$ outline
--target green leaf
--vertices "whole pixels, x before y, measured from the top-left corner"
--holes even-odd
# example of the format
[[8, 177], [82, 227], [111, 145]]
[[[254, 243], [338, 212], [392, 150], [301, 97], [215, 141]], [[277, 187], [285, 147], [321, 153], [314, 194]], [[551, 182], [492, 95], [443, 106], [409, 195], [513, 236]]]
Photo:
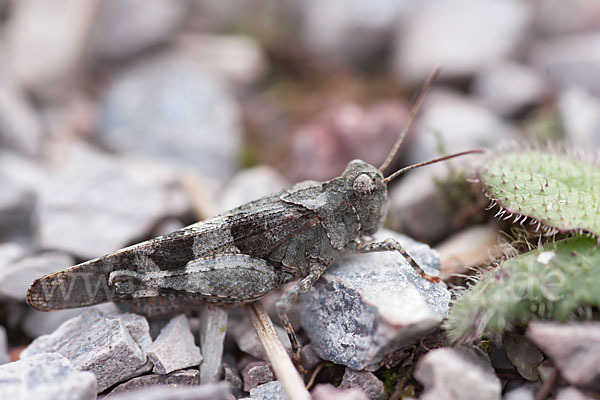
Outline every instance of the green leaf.
[[492, 158], [483, 165], [480, 171], [480, 176], [485, 189], [490, 197], [497, 202], [505, 210], [504, 215], [512, 215], [516, 217], [528, 217], [537, 221], [554, 231], [566, 232], [573, 231], [585, 231], [600, 236], [600, 168], [593, 164], [571, 158], [566, 155], [533, 150], [505, 153]]
[[445, 323], [448, 337], [453, 341], [471, 341], [491, 333], [500, 333], [515, 326], [525, 325], [531, 319], [549, 319], [562, 321], [579, 316], [589, 317], [592, 307], [600, 306], [600, 250], [595, 239], [587, 237], [573, 237], [545, 245], [540, 249], [528, 252], [507, 260], [481, 277], [477, 284], [456, 299]]

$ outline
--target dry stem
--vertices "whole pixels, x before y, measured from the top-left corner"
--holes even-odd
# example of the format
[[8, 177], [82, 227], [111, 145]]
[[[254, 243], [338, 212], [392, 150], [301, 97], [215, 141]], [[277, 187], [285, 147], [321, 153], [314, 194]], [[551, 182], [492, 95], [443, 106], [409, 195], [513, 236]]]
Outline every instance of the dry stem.
[[291, 400], [309, 400], [311, 397], [304, 385], [302, 378], [295, 368], [283, 345], [280, 341], [277, 335], [272, 322], [260, 302], [255, 302], [246, 306], [246, 309], [252, 323], [265, 349], [268, 358], [272, 365], [273, 369], [287, 396]]

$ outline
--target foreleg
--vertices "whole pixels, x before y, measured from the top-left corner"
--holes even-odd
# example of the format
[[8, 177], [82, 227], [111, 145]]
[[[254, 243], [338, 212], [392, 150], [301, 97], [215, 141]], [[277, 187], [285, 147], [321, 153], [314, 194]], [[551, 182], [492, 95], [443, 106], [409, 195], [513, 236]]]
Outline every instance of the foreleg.
[[400, 253], [414, 270], [423, 278], [431, 282], [439, 282], [441, 278], [426, 273], [410, 255], [406, 251], [398, 241], [390, 238], [383, 241], [364, 244], [354, 242], [354, 246], [350, 246], [351, 250], [357, 253], [369, 253], [373, 252], [396, 251]]

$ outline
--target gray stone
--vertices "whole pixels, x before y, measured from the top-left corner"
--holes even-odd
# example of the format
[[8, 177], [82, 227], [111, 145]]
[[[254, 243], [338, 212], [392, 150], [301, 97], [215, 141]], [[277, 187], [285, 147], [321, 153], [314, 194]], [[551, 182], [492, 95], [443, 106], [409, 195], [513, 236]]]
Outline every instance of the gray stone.
[[43, 149], [44, 161], [50, 162], [54, 162], [62, 159], [63, 151], [73, 140], [89, 138], [95, 132], [97, 123], [98, 103], [97, 96], [89, 94], [81, 85], [85, 82], [74, 78], [71, 82], [78, 82], [79, 86], [70, 93], [65, 98], [58, 101], [48, 101], [40, 104], [40, 114], [46, 135]]
[[481, 101], [486, 106], [495, 113], [503, 116], [512, 114], [523, 109], [524, 107], [540, 103], [548, 90], [541, 74], [540, 74], [530, 67], [522, 64], [507, 61], [505, 62], [491, 64], [480, 70], [475, 77], [473, 84], [473, 92]]
[[39, 95], [55, 97], [63, 96], [69, 87], [78, 80], [72, 78], [80, 70], [96, 11], [100, 1], [59, 0], [54, 3], [26, 0], [14, 4], [5, 36], [7, 43], [4, 58], [8, 68], [20, 84]]
[[491, 367], [486, 368], [479, 362], [454, 349], [448, 348], [438, 348], [427, 353], [420, 359], [413, 375], [426, 388], [421, 398], [430, 399], [497, 400], [501, 398], [501, 383]]
[[[494, 372], [495, 367], [492, 363], [490, 355], [484, 350], [480, 347], [469, 344], [458, 344], [452, 349], [459, 352], [464, 357], [473, 363], [478, 365], [485, 370], [489, 372]], [[509, 364], [509, 370], [511, 367]]]
[[28, 307], [27, 313], [22, 322], [22, 327], [24, 331], [29, 337], [36, 338], [36, 337], [53, 333], [60, 325], [69, 320], [80, 315], [90, 309], [96, 309], [105, 314], [118, 314], [119, 310], [115, 304], [111, 303], [105, 303], [93, 306], [73, 309], [59, 310], [51, 312], [44, 312], [35, 310]]
[[161, 221], [158, 225], [154, 230], [152, 234], [153, 237], [165, 235], [185, 227], [185, 226], [179, 219], [173, 218], [168, 218], [168, 219]]
[[[272, 34], [281, 34], [280, 28], [286, 32], [289, 23], [297, 23], [298, 17], [298, 9], [295, 2], [287, 0], [283, 1], [279, 0], [237, 0], [234, 2], [217, 2], [209, 0], [194, 0], [188, 11], [188, 19], [194, 22], [195, 30], [206, 32], [224, 32], [232, 31], [232, 27], [239, 26], [237, 27], [265, 23], [269, 24], [274, 23]], [[251, 27], [249, 30], [254, 31]], [[269, 17], [265, 20], [265, 16]]]
[[192, 33], [187, 32], [177, 36], [171, 41], [170, 52], [194, 63], [204, 72], [221, 77], [228, 82], [235, 84], [249, 84], [257, 81], [267, 70], [267, 58], [261, 46], [259, 41], [249, 36], [237, 35], [220, 35]]
[[561, 123], [563, 127], [565, 135], [569, 142], [575, 146], [582, 149], [590, 149], [600, 147], [600, 99], [591, 95], [586, 89], [573, 87], [566, 90], [561, 93], [558, 100], [558, 106]]
[[434, 243], [447, 236], [452, 229], [452, 215], [445, 210], [446, 198], [436, 183], [436, 179], [445, 179], [441, 176], [447, 176], [447, 166], [439, 164], [426, 168], [409, 171], [400, 182], [391, 188], [389, 192], [388, 220], [392, 229], [406, 234], [416, 239], [430, 243]]
[[223, 364], [223, 377], [225, 381], [229, 383], [233, 394], [235, 398], [239, 398], [243, 397], [242, 387], [243, 385], [242, 380], [234, 367], [225, 362]]
[[185, 1], [175, 0], [109, 0], [102, 2], [94, 29], [93, 36], [94, 50], [99, 57], [110, 60], [123, 58], [137, 54], [168, 39], [175, 30], [185, 14]]
[[147, 351], [152, 344], [152, 339], [149, 332], [150, 328], [147, 319], [143, 316], [136, 314], [127, 313], [116, 316], [123, 324], [128, 331], [135, 342], [139, 345], [142, 350]]
[[[234, 329], [232, 333], [239, 348], [244, 352], [258, 359], [268, 360], [265, 350], [256, 332], [249, 323], [240, 323]], [[288, 335], [282, 327], [276, 325], [274, 326], [278, 337], [285, 348], [289, 350], [291, 346]]]
[[176, 387], [182, 385], [194, 385], [196, 386], [200, 384], [200, 372], [195, 369], [188, 369], [186, 370], [179, 370], [163, 375], [151, 374], [134, 378], [126, 382], [121, 384], [112, 390], [105, 398], [112, 398], [121, 393], [134, 391], [151, 386], [165, 386]]
[[513, 390], [509, 391], [503, 396], [503, 400], [535, 400], [535, 396], [534, 391], [531, 387], [524, 386]]
[[368, 400], [369, 398], [366, 393], [359, 388], [355, 388], [343, 390], [335, 387], [330, 384], [317, 384], [311, 394], [313, 400]]
[[533, 45], [530, 54], [531, 63], [538, 70], [543, 72], [546, 79], [556, 87], [563, 89], [571, 87], [583, 87], [593, 95], [600, 96], [600, 76], [596, 73], [600, 64], [600, 32], [595, 31], [588, 33], [584, 33], [548, 38]]
[[309, 371], [313, 369], [323, 361], [317, 356], [314, 350], [312, 345], [310, 343], [302, 347], [300, 351], [301, 357], [301, 361], [304, 368]]
[[135, 65], [123, 73], [109, 89], [104, 102], [98, 139], [108, 147], [120, 152], [134, 152], [158, 158], [177, 165], [198, 168], [206, 177], [222, 181], [230, 177], [236, 168], [242, 138], [238, 107], [228, 89], [216, 77], [204, 73], [193, 63], [179, 59], [158, 58]]
[[10, 362], [10, 357], [8, 351], [7, 335], [4, 327], [0, 325], [0, 365], [5, 364]]
[[[37, 192], [48, 178], [48, 174], [44, 167], [31, 158], [17, 153], [0, 149], [0, 234], [6, 242], [17, 242], [23, 249], [23, 256], [26, 249], [33, 247], [33, 238], [35, 231], [35, 203], [37, 199]], [[0, 266], [2, 263], [2, 250], [0, 250]]]
[[[513, 127], [504, 123], [501, 119], [480, 103], [469, 98], [452, 91], [439, 89], [429, 93], [423, 105], [420, 117], [415, 124], [415, 139], [410, 148], [409, 162], [414, 163], [440, 156], [438, 151], [439, 141], [443, 143], [444, 149], [448, 154], [483, 147], [494, 147], [497, 143], [498, 138], [508, 141], [519, 137]], [[482, 157], [473, 156], [453, 161], [454, 164], [459, 163], [476, 162]]]
[[41, 247], [69, 251], [83, 258], [92, 258], [115, 251], [148, 234], [158, 221], [165, 217], [186, 211], [188, 206], [176, 197], [178, 190], [169, 188], [175, 185], [177, 177], [169, 169], [137, 159], [122, 159], [103, 153], [83, 143], [76, 143], [69, 147], [62, 166], [58, 168], [41, 190], [37, 210], [39, 222], [38, 240]]
[[[302, 325], [310, 338], [312, 346], [319, 357], [358, 370], [376, 370], [386, 355], [411, 344], [438, 328], [448, 310], [450, 294], [443, 283], [437, 284], [427, 281], [419, 276], [399, 253], [383, 252], [357, 255], [348, 255], [336, 261], [308, 293], [302, 296]], [[382, 229], [375, 236], [376, 241], [391, 238], [398, 240], [427, 273], [439, 274], [439, 256], [427, 246], [416, 242], [405, 236]]]
[[52, 334], [39, 337], [32, 342], [21, 354], [21, 358], [25, 359], [41, 353], [52, 352], [60, 353], [68, 359], [76, 369], [93, 372], [96, 376], [98, 383], [98, 392], [102, 392], [109, 387], [133, 376], [147, 361], [146, 353], [142, 350], [134, 340], [122, 320], [114, 316], [107, 316], [94, 309], [92, 309], [64, 323]]
[[396, 0], [381, 0], [377, 1], [359, 0], [346, 1], [342, 0], [336, 0], [324, 2], [316, 0], [300, 2], [302, 17], [302, 41], [309, 52], [323, 60], [352, 64], [365, 64], [381, 57], [389, 43], [389, 37], [397, 24], [402, 22], [402, 18], [413, 2], [409, 0], [400, 1]]
[[231, 393], [229, 386], [226, 382], [221, 382], [217, 383], [211, 383], [198, 386], [160, 387], [143, 388], [135, 391], [122, 393], [110, 397], [111, 400], [137, 400], [141, 399], [148, 400], [232, 400]]
[[35, 159], [10, 151], [4, 149], [0, 149], [0, 170], [4, 172], [7, 179], [20, 188], [26, 191], [33, 191], [41, 185], [47, 180], [49, 175], [44, 166], [39, 164]]
[[26, 254], [24, 247], [16, 243], [10, 242], [4, 242], [0, 244], [0, 271], [2, 271], [7, 265], [11, 265], [18, 259], [22, 257]]
[[600, 322], [586, 322], [562, 324], [551, 322], [535, 322], [529, 323], [526, 336], [552, 360], [564, 379], [573, 385], [581, 387], [600, 388]]
[[595, 397], [588, 396], [579, 390], [573, 387], [567, 387], [559, 390], [556, 396], [556, 400], [593, 400]]
[[435, 249], [440, 255], [440, 275], [441, 279], [446, 281], [456, 274], [463, 274], [468, 272], [468, 268], [482, 264], [491, 262], [493, 258], [502, 254], [501, 250], [507, 246], [500, 243], [498, 232], [500, 228], [493, 222], [486, 225], [477, 225], [471, 226], [449, 237], [444, 241], [436, 246]]
[[28, 288], [35, 279], [52, 272], [72, 266], [74, 263], [74, 258], [64, 253], [56, 252], [46, 252], [26, 257], [0, 268], [0, 298], [21, 301], [25, 301], [25, 296]]
[[0, 366], [0, 374], [2, 381], [0, 388], [0, 399], [21, 399], [50, 400], [60, 399], [71, 400], [96, 400], [96, 379], [93, 373], [77, 371], [66, 358], [56, 353], [43, 353], [25, 359]]
[[[237, 362], [233, 363], [233, 360], [229, 359], [233, 366], [234, 365], [236, 370], [239, 371], [243, 370], [248, 364], [253, 362], [260, 361], [254, 357], [246, 354], [244, 354]], [[241, 372], [240, 375], [241, 377]]]
[[194, 338], [190, 330], [189, 321], [185, 315], [181, 314], [171, 319], [167, 325], [162, 329], [160, 334], [147, 350], [148, 357], [154, 365], [153, 372], [159, 374], [166, 374], [176, 370], [199, 365], [202, 361], [202, 356], [199, 348], [195, 345]]
[[343, 389], [348, 389], [357, 387], [366, 393], [369, 399], [374, 400], [382, 400], [386, 398], [385, 388], [383, 382], [376, 377], [372, 372], [364, 371], [358, 371], [348, 368], [346, 368], [341, 382], [338, 388]]
[[258, 386], [251, 390], [249, 399], [254, 400], [287, 400], [287, 396], [286, 396], [283, 388], [279, 381], [273, 381]]
[[0, 76], [0, 147], [12, 149], [29, 156], [35, 156], [39, 154], [41, 150], [43, 132], [41, 123], [32, 106], [18, 88], [13, 85], [7, 80]]
[[[140, 315], [130, 313], [127, 313], [116, 316], [123, 324], [130, 334], [132, 338], [144, 352], [147, 352], [152, 344], [152, 338], [150, 335], [150, 329], [149, 324], [145, 317]], [[130, 376], [137, 376], [147, 372], [153, 369], [153, 362], [148, 358], [145, 364], [136, 369]]]
[[406, 105], [396, 100], [384, 100], [367, 107], [352, 103], [346, 103], [326, 108], [305, 124], [299, 127], [292, 136], [290, 154], [286, 158], [286, 176], [295, 181], [308, 179], [322, 181], [338, 176], [345, 168], [348, 162], [353, 159], [360, 159], [375, 165], [380, 165], [407, 122], [408, 112]]
[[221, 307], [211, 304], [207, 304], [202, 307], [200, 315], [200, 346], [204, 360], [200, 366], [201, 383], [217, 382], [221, 376], [222, 372], [221, 363], [222, 365], [223, 349], [227, 325], [228, 311], [225, 307]]
[[503, 337], [502, 342], [508, 357], [516, 368], [521, 376], [530, 381], [535, 381], [539, 380], [539, 375], [537, 368], [542, 362], [544, 358], [543, 354], [525, 337], [516, 333], [506, 333]]
[[290, 186], [283, 176], [269, 166], [258, 166], [251, 168], [245, 169], [237, 173], [226, 185], [223, 192], [220, 197], [219, 204], [220, 211], [223, 212], [230, 210], [248, 202], [255, 200], [263, 196], [275, 193]]
[[274, 375], [269, 362], [265, 361], [260, 361], [258, 362], [250, 362], [243, 368], [242, 373], [244, 385], [244, 391], [249, 392], [256, 387], [260, 385], [274, 380]]
[[32, 230], [32, 219], [34, 208], [35, 198], [31, 190], [22, 187], [16, 182], [18, 178], [11, 175], [12, 170], [0, 169], [0, 235], [6, 240], [21, 242], [28, 240]]
[[266, 359], [266, 354], [258, 336], [255, 332], [249, 331], [245, 331], [244, 333], [237, 335], [234, 334], [235, 341], [239, 349], [248, 354], [249, 354], [258, 359]]
[[575, 33], [597, 29], [600, 25], [600, 5], [598, 2], [583, 0], [546, 0], [536, 5], [535, 32], [545, 37], [558, 36], [570, 33]]
[[415, 82], [422, 82], [434, 67], [439, 65], [443, 66], [441, 73], [443, 77], [468, 77], [487, 65], [496, 63], [513, 53], [516, 47], [523, 38], [531, 16], [531, 11], [527, 3], [516, 0], [503, 1], [487, 0], [474, 2], [467, 0], [443, 0], [431, 2], [419, 2], [407, 15], [397, 32], [394, 60], [394, 73], [400, 80]]

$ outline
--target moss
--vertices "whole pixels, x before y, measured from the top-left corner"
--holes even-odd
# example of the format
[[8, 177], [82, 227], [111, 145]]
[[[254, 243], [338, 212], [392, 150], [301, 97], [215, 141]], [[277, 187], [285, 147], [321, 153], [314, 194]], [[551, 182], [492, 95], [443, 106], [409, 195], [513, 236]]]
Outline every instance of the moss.
[[389, 369], [382, 369], [376, 374], [382, 381], [384, 385], [385, 391], [388, 393], [392, 391], [395, 387], [398, 381], [399, 377], [398, 373], [396, 371]]

